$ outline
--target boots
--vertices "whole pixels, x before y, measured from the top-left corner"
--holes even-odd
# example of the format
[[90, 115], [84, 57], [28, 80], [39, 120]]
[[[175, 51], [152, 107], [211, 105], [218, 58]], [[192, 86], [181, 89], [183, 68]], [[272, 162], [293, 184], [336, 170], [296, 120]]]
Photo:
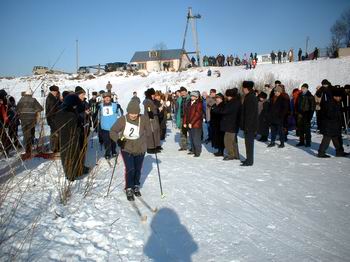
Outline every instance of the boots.
[[132, 188], [127, 188], [126, 191], [126, 196], [128, 201], [132, 201], [136, 200], [134, 198], [134, 192]]
[[134, 195], [137, 197], [141, 197], [142, 196], [140, 191], [140, 187], [139, 186], [135, 186], [134, 189]]

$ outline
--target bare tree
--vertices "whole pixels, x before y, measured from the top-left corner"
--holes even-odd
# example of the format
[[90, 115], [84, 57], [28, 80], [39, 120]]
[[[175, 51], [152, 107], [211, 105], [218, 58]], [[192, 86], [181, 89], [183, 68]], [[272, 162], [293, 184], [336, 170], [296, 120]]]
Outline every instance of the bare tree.
[[162, 61], [164, 49], [165, 50], [167, 49], [167, 45], [163, 42], [160, 42], [158, 43], [153, 46], [153, 50], [157, 51], [157, 59], [159, 64], [159, 68], [161, 72], [162, 70]]
[[340, 17], [336, 21], [330, 30], [331, 32], [331, 42], [329, 48], [332, 53], [336, 51], [339, 47], [345, 46], [350, 47], [350, 9], [344, 11]]

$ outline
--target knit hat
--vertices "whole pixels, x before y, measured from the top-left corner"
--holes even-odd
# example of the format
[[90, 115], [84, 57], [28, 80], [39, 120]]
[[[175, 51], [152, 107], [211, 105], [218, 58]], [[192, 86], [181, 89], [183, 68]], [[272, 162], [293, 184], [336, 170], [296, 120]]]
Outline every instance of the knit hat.
[[82, 87], [78, 86], [76, 86], [75, 91], [76, 94], [79, 95], [83, 93], [86, 93], [84, 89]]
[[225, 93], [226, 96], [229, 97], [236, 97], [238, 93], [238, 90], [236, 89], [227, 89]]
[[51, 91], [55, 91], [58, 92], [59, 91], [59, 87], [55, 85], [53, 85], [49, 87], [50, 92]]
[[64, 99], [64, 105], [66, 105], [68, 107], [72, 107], [80, 105], [81, 101], [77, 94], [71, 93], [73, 94], [68, 94]]
[[108, 97], [112, 98], [110, 97], [112, 97], [111, 93], [107, 92], [103, 93], [102, 96], [103, 98]]
[[199, 98], [200, 94], [198, 91], [192, 91], [190, 94], [190, 96], [195, 96], [193, 97]]
[[282, 93], [283, 91], [282, 87], [280, 86], [276, 86], [278, 87], [275, 87], [274, 91], [275, 89], [275, 93], [276, 92]]
[[224, 95], [221, 93], [217, 93], [215, 97], [218, 98], [216, 97], [223, 99], [224, 99]]
[[254, 82], [252, 81], [243, 81], [242, 85], [244, 89], [245, 88], [246, 88], [250, 90], [253, 89], [254, 85]]
[[131, 99], [131, 100], [128, 105], [127, 108], [127, 112], [130, 114], [140, 114], [140, 108], [139, 103], [137, 99]]

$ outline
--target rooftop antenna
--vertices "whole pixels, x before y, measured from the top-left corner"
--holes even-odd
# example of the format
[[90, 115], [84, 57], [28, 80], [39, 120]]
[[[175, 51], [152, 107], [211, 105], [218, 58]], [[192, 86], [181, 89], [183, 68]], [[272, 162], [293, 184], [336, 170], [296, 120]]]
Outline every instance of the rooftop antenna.
[[[193, 15], [192, 11], [192, 7], [189, 7], [188, 10], [187, 16], [187, 20], [185, 30], [182, 47], [182, 54], [185, 54], [185, 47], [186, 39], [188, 28], [189, 23], [191, 23], [192, 29], [193, 40], [194, 40], [196, 51], [194, 52], [189, 52], [186, 54], [195, 53], [197, 57], [197, 62], [199, 67], [201, 65], [200, 54], [198, 36], [196, 23], [197, 19], [201, 19], [201, 15], [199, 14]], [[181, 68], [182, 58], [183, 57], [181, 57], [179, 65], [179, 69]]]

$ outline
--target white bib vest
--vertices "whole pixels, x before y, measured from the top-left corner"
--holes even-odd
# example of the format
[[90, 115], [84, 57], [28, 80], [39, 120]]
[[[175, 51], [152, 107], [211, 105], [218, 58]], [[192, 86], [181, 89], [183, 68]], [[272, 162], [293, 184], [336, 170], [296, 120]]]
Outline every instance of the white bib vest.
[[140, 136], [140, 120], [141, 118], [139, 116], [139, 121], [138, 125], [135, 125], [128, 122], [126, 116], [125, 119], [126, 123], [123, 134], [125, 138], [131, 140], [135, 140], [139, 138]]

